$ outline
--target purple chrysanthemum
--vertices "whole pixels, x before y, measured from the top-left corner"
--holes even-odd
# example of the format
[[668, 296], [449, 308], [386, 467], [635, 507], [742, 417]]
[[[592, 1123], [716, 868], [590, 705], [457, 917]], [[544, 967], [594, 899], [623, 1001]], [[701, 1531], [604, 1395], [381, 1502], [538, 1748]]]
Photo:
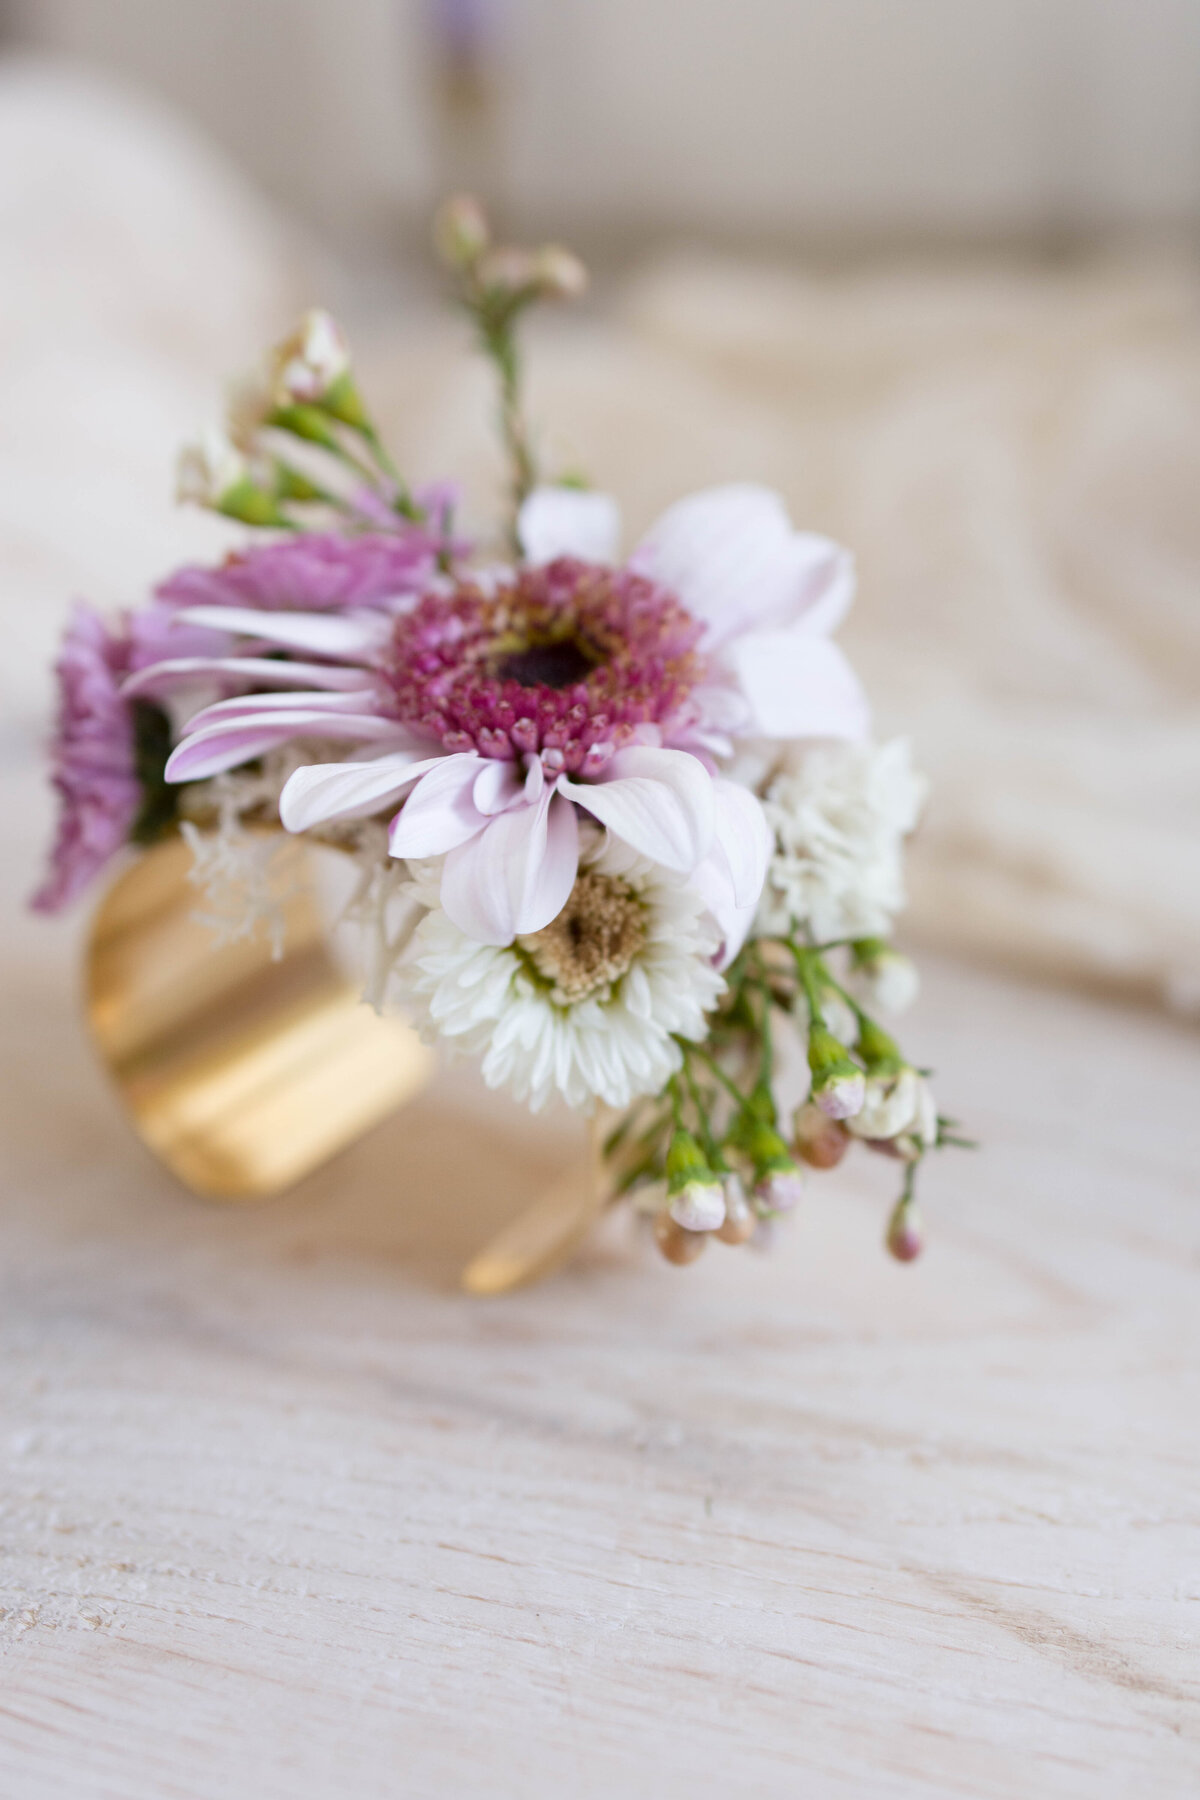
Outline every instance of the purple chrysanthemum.
[[440, 529], [415, 524], [401, 532], [368, 532], [350, 538], [333, 533], [304, 533], [232, 554], [216, 567], [192, 565], [178, 570], [156, 589], [158, 599], [172, 606], [215, 605], [291, 611], [330, 611], [370, 607], [422, 590], [435, 573], [445, 541]]
[[111, 632], [93, 611], [79, 604], [70, 620], [56, 667], [59, 685], [59, 706], [53, 778], [60, 802], [58, 829], [45, 879], [31, 902], [36, 911], [56, 913], [77, 897], [128, 838], [141, 807], [142, 793], [136, 771], [134, 726], [131, 710], [120, 694], [120, 682], [128, 670], [131, 647], [126, 631]]

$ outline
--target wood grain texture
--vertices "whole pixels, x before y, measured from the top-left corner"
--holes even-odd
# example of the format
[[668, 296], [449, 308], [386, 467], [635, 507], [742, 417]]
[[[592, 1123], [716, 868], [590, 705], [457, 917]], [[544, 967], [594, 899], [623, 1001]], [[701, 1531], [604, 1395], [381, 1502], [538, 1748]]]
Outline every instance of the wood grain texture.
[[0, 1544], [0, 1794], [12, 1800], [373, 1800], [394, 1796], [930, 1796], [1191, 1796], [1200, 1790], [1200, 1231], [1196, 1039], [1166, 1021], [944, 965], [932, 969], [913, 1030], [916, 1047], [940, 1068], [943, 1102], [987, 1140], [983, 1155], [942, 1160], [928, 1182], [929, 1255], [901, 1269], [877, 1248], [893, 1172], [873, 1158], [823, 1180], [774, 1257], [715, 1247], [694, 1269], [670, 1269], [615, 1222], [552, 1284], [491, 1302], [453, 1292], [458, 1266], [563, 1156], [566, 1141], [451, 1080], [281, 1203], [229, 1213], [188, 1200], [135, 1143], [108, 1097], [76, 1023], [71, 933], [20, 919], [14, 904], [34, 850], [25, 777], [0, 788], [8, 897], [0, 1096], [7, 1153], [0, 1318], [4, 1472]]

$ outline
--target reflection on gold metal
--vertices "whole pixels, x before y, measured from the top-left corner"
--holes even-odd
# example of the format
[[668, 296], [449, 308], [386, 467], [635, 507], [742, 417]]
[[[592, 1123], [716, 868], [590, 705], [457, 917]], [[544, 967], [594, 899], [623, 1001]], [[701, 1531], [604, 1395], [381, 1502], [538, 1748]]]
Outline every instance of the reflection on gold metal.
[[[284, 954], [276, 961], [263, 939], [220, 945], [195, 915], [200, 897], [190, 880], [191, 851], [176, 838], [147, 852], [114, 883], [94, 917], [87, 954], [85, 1000], [93, 1037], [144, 1143], [197, 1195], [226, 1201], [266, 1199], [294, 1184], [422, 1090], [431, 1075], [434, 1058], [405, 1023], [376, 1017], [334, 955], [327, 916], [310, 890], [301, 890], [287, 903]], [[461, 1278], [466, 1291], [478, 1295], [497, 1295], [547, 1276], [568, 1259], [588, 1233], [609, 1197], [593, 1135], [591, 1154], [581, 1156], [471, 1261]], [[337, 854], [308, 848], [310, 859]]]
[[115, 882], [95, 916], [87, 956], [86, 1001], [93, 1037], [145, 1143], [194, 1193], [224, 1200], [261, 1199], [291, 1186], [416, 1094], [430, 1077], [432, 1057], [409, 1027], [394, 1019], [381, 1019], [361, 1001], [357, 986], [334, 958], [327, 921], [313, 896], [302, 891], [287, 906], [285, 954], [273, 962], [269, 944], [256, 940], [216, 947], [211, 931], [195, 919], [198, 892], [188, 879], [192, 852], [177, 838], [152, 849]]
[[469, 1264], [462, 1275], [462, 1286], [475, 1295], [496, 1295], [544, 1278], [564, 1263], [582, 1243], [602, 1210], [605, 1198], [592, 1160], [582, 1160], [545, 1190], [542, 1196], [499, 1232]]
[[614, 1196], [613, 1171], [606, 1167], [601, 1148], [605, 1132], [613, 1117], [600, 1114], [592, 1120], [586, 1152], [544, 1189], [535, 1201], [497, 1233], [463, 1270], [462, 1285], [469, 1292], [480, 1296], [500, 1294], [545, 1278], [565, 1263], [580, 1246]]

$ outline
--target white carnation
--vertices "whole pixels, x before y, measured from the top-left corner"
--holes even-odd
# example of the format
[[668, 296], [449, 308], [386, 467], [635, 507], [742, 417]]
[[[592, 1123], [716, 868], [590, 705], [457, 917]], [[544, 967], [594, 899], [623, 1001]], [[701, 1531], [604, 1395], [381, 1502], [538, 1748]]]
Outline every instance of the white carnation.
[[771, 780], [763, 805], [776, 839], [756, 926], [765, 935], [785, 935], [794, 924], [819, 942], [886, 934], [905, 900], [902, 865], [903, 838], [915, 828], [926, 794], [926, 781], [912, 768], [909, 742], [900, 738], [883, 745], [851, 743], [824, 744], [799, 751], [794, 764]]
[[[429, 1037], [446, 1038], [462, 1051], [482, 1056], [482, 1072], [489, 1086], [506, 1087], [537, 1111], [557, 1092], [573, 1108], [587, 1107], [597, 1100], [622, 1109], [640, 1095], [658, 1093], [682, 1061], [673, 1034], [700, 1041], [708, 1032], [706, 1016], [725, 986], [712, 963], [719, 938], [697, 894], [619, 848], [605, 849], [598, 833], [581, 854], [579, 877], [563, 912], [543, 930], [497, 948], [466, 937], [435, 904], [421, 921], [396, 968], [396, 993]], [[432, 883], [417, 889], [432, 894]]]

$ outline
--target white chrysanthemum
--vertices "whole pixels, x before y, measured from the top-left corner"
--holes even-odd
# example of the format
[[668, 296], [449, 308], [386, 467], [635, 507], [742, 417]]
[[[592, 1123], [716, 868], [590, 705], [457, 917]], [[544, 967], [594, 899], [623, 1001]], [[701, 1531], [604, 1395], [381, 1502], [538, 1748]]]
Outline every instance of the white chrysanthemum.
[[759, 912], [757, 929], [764, 934], [785, 934], [794, 923], [820, 941], [886, 934], [905, 900], [902, 865], [903, 838], [915, 827], [926, 795], [926, 781], [912, 767], [908, 740], [898, 739], [886, 744], [848, 743], [821, 745], [798, 753], [791, 767], [774, 778], [767, 790], [763, 807], [776, 839]]
[[[702, 1040], [708, 1029], [705, 1017], [725, 985], [711, 962], [720, 942], [698, 895], [656, 867], [595, 835], [581, 854], [579, 873], [566, 907], [548, 926], [505, 947], [486, 946], [462, 933], [435, 903], [418, 926], [396, 969], [397, 991], [426, 1032], [480, 1057], [488, 1086], [506, 1086], [537, 1111], [557, 1092], [571, 1107], [586, 1107], [597, 1099], [620, 1109], [642, 1094], [658, 1093], [682, 1061], [672, 1034]], [[438, 884], [417, 878], [417, 896], [435, 898]]]

